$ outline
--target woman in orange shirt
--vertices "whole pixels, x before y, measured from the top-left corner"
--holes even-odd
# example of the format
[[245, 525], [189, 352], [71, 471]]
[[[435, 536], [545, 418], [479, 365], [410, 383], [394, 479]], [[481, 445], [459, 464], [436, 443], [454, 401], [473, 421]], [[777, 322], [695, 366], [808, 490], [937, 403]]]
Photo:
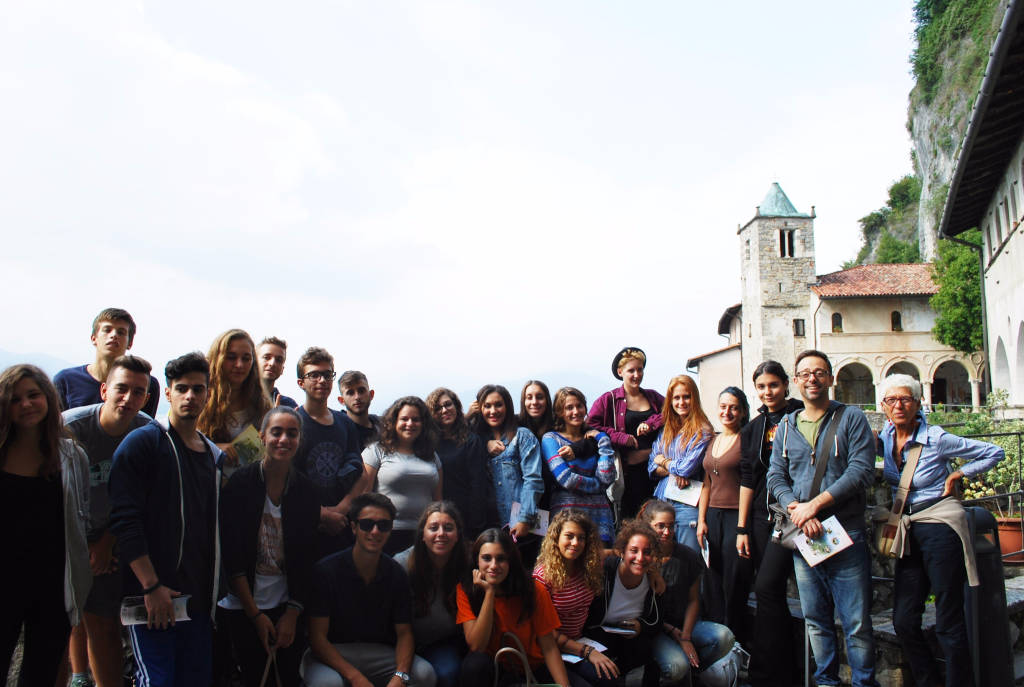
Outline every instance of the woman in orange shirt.
[[[555, 639], [555, 631], [560, 625], [559, 617], [548, 593], [542, 583], [531, 578], [525, 569], [515, 544], [506, 532], [493, 528], [480, 533], [474, 544], [471, 558], [473, 565], [470, 576], [457, 587], [457, 623], [462, 625], [469, 651], [462, 664], [461, 685], [489, 685], [494, 683], [493, 656], [502, 646], [504, 633], [511, 632], [518, 638], [525, 650], [530, 668], [541, 682], [554, 682], [564, 687], [588, 687], [588, 683], [567, 672]], [[505, 672], [500, 683], [522, 680], [522, 676], [515, 674], [517, 664], [507, 664], [510, 669]]]

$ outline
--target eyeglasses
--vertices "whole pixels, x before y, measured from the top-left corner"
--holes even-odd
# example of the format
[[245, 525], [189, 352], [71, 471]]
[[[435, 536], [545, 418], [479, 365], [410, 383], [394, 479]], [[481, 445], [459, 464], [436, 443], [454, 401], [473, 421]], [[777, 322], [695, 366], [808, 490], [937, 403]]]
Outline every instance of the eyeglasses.
[[358, 525], [361, 530], [365, 532], [371, 532], [376, 527], [379, 532], [385, 533], [391, 531], [393, 526], [393, 521], [389, 519], [385, 519], [377, 520], [369, 518], [358, 519]]
[[887, 397], [882, 399], [882, 403], [888, 407], [892, 407], [899, 405], [902, 407], [906, 407], [911, 405], [918, 399], [908, 396], [900, 396], [896, 397]]
[[447, 410], [451, 409], [455, 407], [453, 401], [446, 401], [437, 405], [435, 409], [438, 411]]
[[658, 531], [666, 531], [664, 530], [673, 531], [676, 529], [676, 525], [673, 521], [673, 523], [654, 523], [653, 528]]
[[336, 375], [335, 371], [331, 370], [328, 371], [316, 370], [307, 373], [302, 376], [303, 379], [332, 381]]
[[816, 369], [816, 370], [796, 372], [794, 376], [801, 381], [808, 381], [813, 377], [820, 381], [826, 379], [831, 376], [830, 372], [824, 369]]

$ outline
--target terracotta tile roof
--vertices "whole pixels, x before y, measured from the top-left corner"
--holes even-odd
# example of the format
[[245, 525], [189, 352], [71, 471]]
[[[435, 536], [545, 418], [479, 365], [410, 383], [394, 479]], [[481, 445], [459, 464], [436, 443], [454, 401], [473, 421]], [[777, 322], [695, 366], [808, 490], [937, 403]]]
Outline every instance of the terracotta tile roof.
[[918, 264], [874, 264], [857, 266], [849, 269], [818, 276], [818, 284], [811, 288], [823, 299], [836, 298], [893, 296], [929, 296], [938, 292], [938, 287], [931, 278], [932, 263], [920, 263]]

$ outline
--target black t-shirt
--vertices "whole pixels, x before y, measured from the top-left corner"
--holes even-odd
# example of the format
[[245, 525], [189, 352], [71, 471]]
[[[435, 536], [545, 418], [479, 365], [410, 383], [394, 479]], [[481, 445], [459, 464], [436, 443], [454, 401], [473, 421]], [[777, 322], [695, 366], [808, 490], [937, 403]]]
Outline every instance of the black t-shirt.
[[59, 474], [49, 478], [39, 477], [27, 477], [6, 472], [0, 469], [0, 521], [4, 522], [3, 564], [0, 568], [0, 585], [11, 595], [38, 596], [37, 591], [58, 595], [63, 600], [65, 561], [65, 546], [62, 481]]
[[359, 575], [353, 561], [353, 549], [349, 548], [325, 558], [316, 564], [313, 571], [313, 587], [307, 609], [310, 616], [329, 618], [328, 640], [332, 643], [347, 643], [364, 642], [394, 645], [396, 641], [395, 624], [412, 623], [412, 600], [407, 574], [398, 563], [385, 554], [380, 556], [376, 574], [368, 586]]
[[302, 419], [302, 436], [299, 448], [293, 461], [295, 468], [307, 475], [316, 486], [321, 496], [321, 506], [335, 506], [342, 500], [362, 473], [362, 464], [357, 426], [343, 412], [330, 410], [333, 420], [332, 425], [323, 425], [312, 418], [301, 406], [297, 411]]
[[666, 584], [666, 590], [659, 600], [659, 607], [664, 621], [679, 627], [683, 626], [687, 606], [689, 602], [689, 592], [694, 582], [699, 579], [706, 569], [703, 559], [700, 554], [681, 544], [675, 542], [671, 557], [662, 565], [661, 572]]
[[[185, 525], [181, 562], [179, 569], [180, 593], [193, 595], [189, 605], [190, 617], [201, 617], [197, 614], [208, 614], [211, 609], [214, 559], [214, 537], [213, 530], [216, 519], [216, 502], [215, 467], [212, 455], [208, 450], [198, 452], [189, 449], [174, 432], [182, 462], [181, 470], [184, 505]], [[171, 517], [177, 514], [167, 514]]]
[[353, 422], [357, 429], [359, 437], [361, 451], [371, 444], [379, 440], [380, 432], [380, 427], [381, 421], [379, 416], [370, 414], [368, 417], [370, 421], [370, 426], [366, 427]]
[[637, 432], [639, 425], [645, 422], [652, 415], [657, 413], [653, 406], [647, 410], [639, 411], [626, 409], [624, 430], [632, 436], [636, 436], [638, 444], [638, 449], [650, 449], [659, 433], [652, 431], [642, 436], [637, 436]]

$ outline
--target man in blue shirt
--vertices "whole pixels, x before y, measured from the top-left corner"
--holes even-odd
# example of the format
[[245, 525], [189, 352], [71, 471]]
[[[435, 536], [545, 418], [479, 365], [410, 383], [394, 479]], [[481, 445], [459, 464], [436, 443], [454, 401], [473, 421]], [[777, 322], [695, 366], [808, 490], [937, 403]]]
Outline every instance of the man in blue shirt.
[[287, 352], [287, 344], [284, 340], [274, 336], [270, 336], [263, 339], [257, 347], [256, 352], [258, 373], [265, 392], [275, 406], [280, 405], [294, 408], [298, 405], [294, 399], [280, 393], [275, 384], [283, 373]]
[[[91, 363], [62, 370], [55, 375], [53, 381], [64, 410], [81, 406], [101, 403], [100, 386], [107, 378], [107, 374], [114, 360], [123, 355], [132, 348], [137, 328], [134, 320], [128, 311], [118, 308], [107, 308], [98, 314], [93, 322], [91, 341], [95, 349], [95, 360]], [[149, 396], [141, 411], [155, 418], [159, 401], [159, 382], [150, 374], [148, 390]]]

